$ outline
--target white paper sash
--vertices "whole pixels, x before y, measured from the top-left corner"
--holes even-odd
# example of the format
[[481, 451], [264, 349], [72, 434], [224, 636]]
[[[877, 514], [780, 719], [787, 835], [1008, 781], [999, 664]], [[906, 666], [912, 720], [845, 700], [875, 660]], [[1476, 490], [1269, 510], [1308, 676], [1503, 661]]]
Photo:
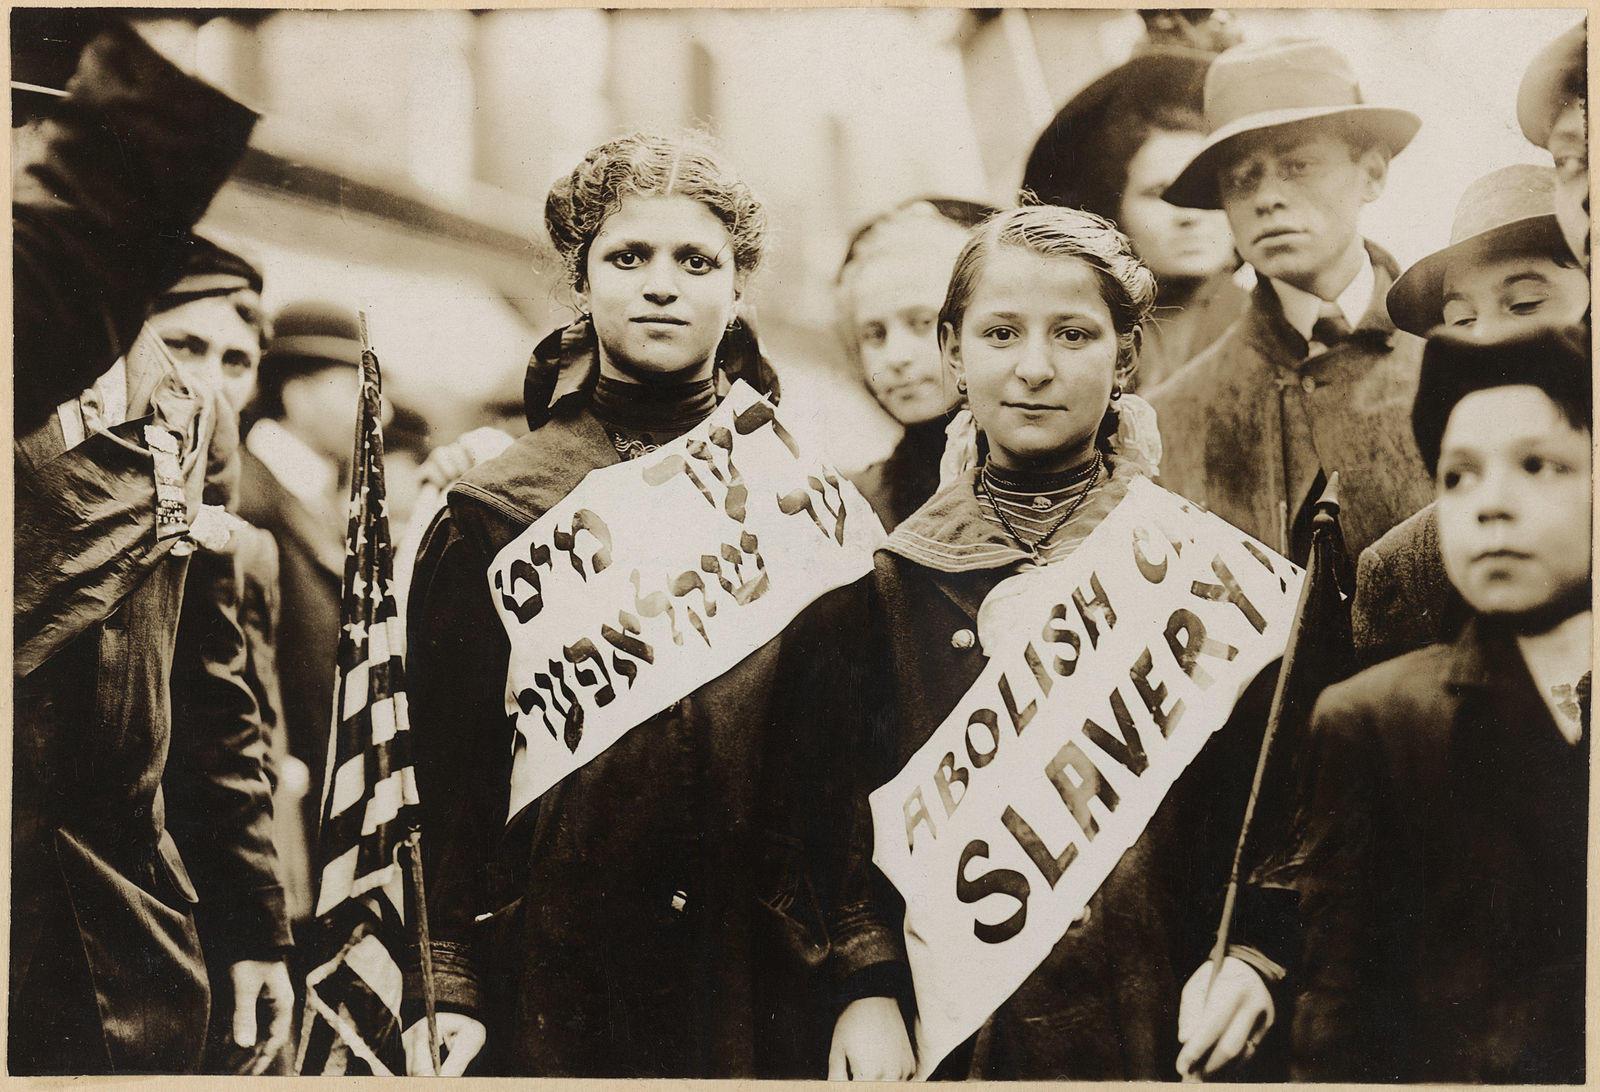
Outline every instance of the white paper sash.
[[777, 635], [801, 610], [824, 593], [865, 576], [885, 535], [876, 515], [854, 486], [798, 442], [772, 403], [740, 381], [704, 423], [646, 457], [590, 472], [576, 489], [498, 553], [487, 573], [492, 597], [511, 642], [505, 710], [518, 722], [508, 818], [632, 729], [722, 674]]
[[925, 1079], [946, 1055], [979, 1028], [1039, 966], [1148, 823], [1168, 790], [1230, 713], [1245, 685], [1285, 649], [1302, 575], [1291, 563], [1219, 519], [1141, 478], [1069, 559], [1038, 572], [1037, 598], [1011, 616], [1032, 618], [997, 641], [983, 675], [899, 774], [871, 794], [877, 864], [903, 895], [907, 908], [904, 930], [918, 1006], [918, 1077]]

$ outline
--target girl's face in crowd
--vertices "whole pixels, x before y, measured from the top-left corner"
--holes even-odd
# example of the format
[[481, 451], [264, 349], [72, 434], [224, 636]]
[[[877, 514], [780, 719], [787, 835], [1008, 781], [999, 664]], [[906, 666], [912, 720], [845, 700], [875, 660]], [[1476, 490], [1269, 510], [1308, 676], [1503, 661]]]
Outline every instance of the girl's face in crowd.
[[1116, 221], [1146, 265], [1160, 278], [1201, 278], [1217, 273], [1232, 260], [1233, 244], [1225, 212], [1185, 208], [1167, 203], [1160, 196], [1205, 144], [1205, 138], [1197, 132], [1156, 129], [1130, 160], [1124, 194]]
[[1473, 336], [1488, 341], [1496, 340], [1527, 326], [1578, 323], [1589, 306], [1590, 290], [1587, 275], [1574, 265], [1562, 266], [1547, 257], [1518, 257], [1514, 256], [1457, 261], [1444, 274], [1442, 319], [1449, 326], [1470, 330]]
[[950, 365], [966, 376], [968, 401], [977, 425], [987, 437], [991, 456], [1000, 467], [1044, 471], [1063, 470], [1079, 464], [1091, 454], [1097, 428], [1106, 411], [1117, 368], [1118, 339], [1097, 272], [1077, 258], [1040, 255], [1018, 246], [999, 245], [985, 258], [959, 330], [945, 329], [944, 348]]
[[1590, 434], [1567, 423], [1554, 402], [1538, 387], [1524, 385], [1478, 390], [1461, 399], [1450, 415], [1442, 441], [1437, 483], [1440, 545], [1448, 577], [1475, 611], [1490, 614], [1521, 613], [1547, 606], [1581, 589], [1589, 579], [1591, 551]]
[[709, 378], [715, 352], [735, 312], [738, 287], [731, 235], [713, 212], [690, 196], [628, 196], [605, 221], [590, 245], [580, 299], [592, 315], [599, 342], [602, 374], [628, 380]]
[[949, 247], [941, 248], [940, 255], [903, 253], [876, 255], [858, 261], [850, 273], [850, 305], [853, 330], [866, 383], [876, 400], [904, 426], [933, 419], [953, 407], [958, 396], [955, 383], [942, 364], [938, 341], [938, 316], [951, 266], [965, 236], [951, 230]]

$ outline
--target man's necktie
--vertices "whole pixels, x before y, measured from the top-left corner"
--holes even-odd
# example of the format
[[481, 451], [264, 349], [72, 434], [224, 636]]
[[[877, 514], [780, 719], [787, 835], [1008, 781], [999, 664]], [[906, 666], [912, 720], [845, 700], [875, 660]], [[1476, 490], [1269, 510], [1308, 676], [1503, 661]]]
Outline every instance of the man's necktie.
[[1352, 329], [1336, 304], [1324, 302], [1312, 329], [1311, 341], [1320, 344], [1326, 348], [1330, 348], [1349, 339], [1352, 334]]

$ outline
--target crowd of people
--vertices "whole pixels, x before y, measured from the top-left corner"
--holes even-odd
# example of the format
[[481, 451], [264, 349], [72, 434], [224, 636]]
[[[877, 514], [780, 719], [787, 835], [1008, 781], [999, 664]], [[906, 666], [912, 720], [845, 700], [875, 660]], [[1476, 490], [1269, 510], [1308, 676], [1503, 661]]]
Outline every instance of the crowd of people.
[[[527, 769], [507, 688], [514, 641], [487, 576], [497, 555], [600, 471], [649, 456], [703, 424], [740, 382], [781, 408], [781, 374], [740, 309], [767, 245], [767, 211], [733, 165], [699, 134], [632, 133], [599, 144], [549, 190], [544, 217], [578, 316], [534, 346], [520, 403], [493, 408], [493, 425], [433, 447], [417, 415], [391, 406], [384, 425], [432, 937], [404, 982], [410, 1072], [454, 1075], [907, 1078], [919, 1073], [916, 984], [907, 952], [905, 895], [876, 867], [870, 795], [918, 753], [1025, 622], [1047, 583], [1141, 482], [1157, 484], [1303, 566], [1334, 477], [1358, 672], [1320, 693], [1305, 744], [1281, 893], [1246, 882], [1227, 950], [1208, 958], [1267, 722], [1275, 667], [1253, 683], [1049, 953], [971, 1038], [930, 1068], [937, 1079], [1269, 1078], [1534, 1083], [1584, 1080], [1591, 608], [1592, 425], [1585, 26], [1579, 23], [1533, 60], [1515, 103], [1523, 133], [1552, 163], [1496, 169], [1460, 195], [1448, 245], [1403, 270], [1360, 224], [1421, 122], [1401, 106], [1366, 102], [1346, 56], [1323, 40], [1153, 42], [1069, 101], [1039, 137], [1012, 206], [917, 194], [860, 226], [840, 260], [835, 325], [868, 393], [904, 430], [892, 454], [852, 479], [887, 531], [868, 574], [799, 605], [779, 633], [518, 807]], [[245, 245], [194, 229], [243, 152], [255, 119], [139, 18], [61, 13], [13, 29], [15, 620], [9, 1063], [12, 1074], [288, 1072], [327, 758], [362, 337], [354, 314], [327, 300], [262, 311], [263, 272]], [[1092, 838], [1091, 797], [1117, 798], [1091, 767], [1057, 788]]]

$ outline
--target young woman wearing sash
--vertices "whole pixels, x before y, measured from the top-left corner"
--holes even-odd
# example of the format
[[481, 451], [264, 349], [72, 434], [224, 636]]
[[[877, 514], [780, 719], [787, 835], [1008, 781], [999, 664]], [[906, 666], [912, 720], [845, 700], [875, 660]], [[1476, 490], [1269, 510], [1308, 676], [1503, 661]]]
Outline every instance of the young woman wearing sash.
[[[546, 337], [530, 366], [525, 398], [532, 432], [458, 481], [420, 549], [408, 609], [410, 694], [422, 800], [442, 1071], [513, 1075], [719, 1077], [803, 1075], [806, 1058], [818, 1076], [826, 1053], [826, 1021], [805, 1019], [806, 961], [821, 963], [820, 921], [790, 803], [814, 804], [809, 773], [822, 769], [818, 732], [787, 732], [775, 710], [808, 708], [802, 689], [825, 689], [791, 658], [788, 635], [767, 642], [732, 669], [626, 733], [509, 818], [515, 723], [506, 713], [509, 642], [492, 600], [487, 571], [498, 552], [598, 469], [646, 455], [702, 423], [737, 377], [776, 398], [773, 376], [735, 315], [764, 242], [764, 210], [748, 186], [697, 139], [635, 134], [596, 147], [548, 195], [545, 219], [583, 313], [577, 322]], [[408, 1061], [412, 1073], [432, 1072], [419, 976], [407, 982]]]
[[[1039, 609], [1038, 578], [1073, 552], [1126, 494], [1133, 478], [1154, 474], [1160, 445], [1150, 407], [1125, 391], [1156, 294], [1154, 277], [1111, 223], [1091, 213], [1046, 206], [1001, 212], [975, 230], [957, 260], [939, 320], [942, 354], [964, 393], [974, 427], [965, 446], [952, 434], [947, 484], [891, 534], [871, 576], [873, 621], [860, 674], [875, 684], [860, 696], [873, 741], [861, 763], [850, 879], [829, 918], [840, 1013], [829, 1062], [832, 1077], [904, 1079], [916, 1068], [907, 1030], [914, 1004], [902, 933], [904, 901], [871, 862], [873, 828], [864, 795], [894, 777], [979, 678], [989, 650]], [[1160, 1079], [1174, 1076], [1181, 987], [1208, 952], [1260, 738], [1258, 683], [1239, 706], [1256, 708], [1254, 731], [1234, 721], [1214, 735], [1051, 953], [968, 1041], [947, 1056], [933, 1076], [1033, 1079]], [[1253, 1003], [1245, 1034], [1259, 1036], [1266, 991], [1257, 972], [1233, 957], [1227, 961], [1231, 1011]], [[1217, 1065], [1246, 1049], [1242, 1044], [1211, 1052]]]

